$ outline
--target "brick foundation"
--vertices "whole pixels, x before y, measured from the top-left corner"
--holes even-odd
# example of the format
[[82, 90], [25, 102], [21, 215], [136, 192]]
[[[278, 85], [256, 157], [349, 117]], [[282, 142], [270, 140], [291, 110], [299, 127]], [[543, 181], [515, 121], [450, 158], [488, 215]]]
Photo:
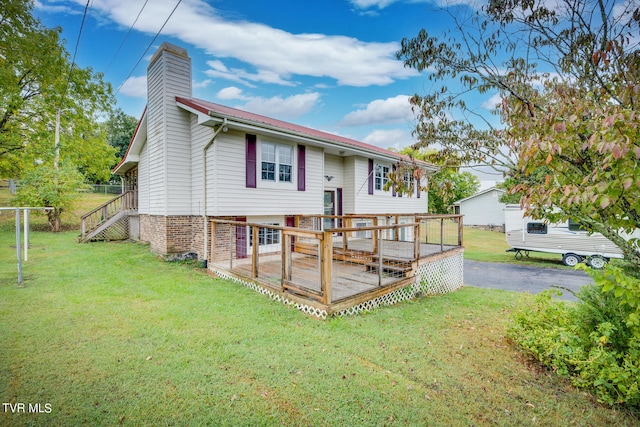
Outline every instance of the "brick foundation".
[[199, 216], [166, 216], [140, 215], [140, 240], [149, 243], [152, 252], [162, 255], [170, 255], [177, 254], [194, 253], [198, 254], [198, 259], [201, 259], [203, 255], [203, 219]]

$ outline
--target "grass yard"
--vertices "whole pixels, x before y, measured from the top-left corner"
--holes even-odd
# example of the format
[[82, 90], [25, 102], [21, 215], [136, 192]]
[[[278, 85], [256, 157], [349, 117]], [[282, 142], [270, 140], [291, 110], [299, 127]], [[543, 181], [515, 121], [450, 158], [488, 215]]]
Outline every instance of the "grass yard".
[[[91, 210], [112, 199], [114, 195], [107, 194], [87, 193], [83, 193], [81, 198], [76, 202], [72, 212], [63, 212], [62, 217], [62, 225], [64, 230], [73, 230], [79, 233], [82, 215]], [[37, 230], [48, 231], [49, 227], [46, 215], [44, 213], [35, 211], [31, 213], [30, 220], [32, 230]], [[15, 231], [15, 211], [0, 211], [0, 231]], [[8, 191], [8, 182], [5, 180], [0, 180], [0, 207], [8, 207], [12, 206], [13, 195]]]
[[39, 405], [43, 413], [12, 413], [6, 404], [0, 412], [0, 425], [359, 425], [477, 425], [639, 425], [639, 415], [608, 408], [554, 375], [528, 363], [504, 338], [504, 324], [518, 297], [512, 293], [467, 287], [446, 296], [424, 298], [354, 317], [319, 321], [231, 282], [215, 278], [188, 264], [165, 263], [151, 254], [147, 246], [130, 243], [75, 244], [76, 231], [57, 234], [34, 232], [23, 287], [18, 287], [12, 231], [2, 230], [0, 234], [0, 396], [2, 403]]
[[464, 258], [476, 261], [511, 263], [530, 265], [535, 265], [543, 267], [549, 267], [570, 268], [562, 265], [562, 255], [532, 252], [529, 257], [526, 257], [520, 260], [516, 260], [513, 252], [505, 252], [511, 247], [506, 243], [506, 238], [504, 233], [465, 227], [464, 230], [463, 244], [465, 248]]

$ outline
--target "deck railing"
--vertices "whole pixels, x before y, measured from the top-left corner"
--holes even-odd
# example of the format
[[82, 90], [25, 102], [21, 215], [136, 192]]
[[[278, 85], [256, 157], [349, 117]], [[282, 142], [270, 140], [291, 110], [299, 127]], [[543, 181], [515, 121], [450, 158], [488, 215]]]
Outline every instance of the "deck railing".
[[95, 230], [110, 219], [123, 210], [137, 210], [137, 192], [133, 191], [126, 191], [125, 193], [121, 194], [89, 212], [85, 214], [81, 217], [81, 234], [80, 239], [82, 239], [88, 234]]
[[412, 281], [421, 260], [460, 247], [462, 243], [462, 218], [458, 215], [435, 216], [431, 215], [401, 215], [383, 216], [368, 215], [364, 216], [296, 216], [294, 227], [216, 219], [211, 219], [211, 250], [208, 262], [212, 268], [261, 285], [275, 292], [304, 300], [326, 308], [338, 304], [356, 304], [390, 288], [404, 286]]

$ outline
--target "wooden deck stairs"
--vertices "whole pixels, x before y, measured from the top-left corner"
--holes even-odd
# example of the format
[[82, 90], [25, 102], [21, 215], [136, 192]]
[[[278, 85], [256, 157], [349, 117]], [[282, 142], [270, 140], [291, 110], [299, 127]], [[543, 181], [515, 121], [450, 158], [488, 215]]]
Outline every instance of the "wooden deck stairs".
[[133, 212], [137, 212], [137, 205], [136, 194], [132, 191], [127, 191], [82, 216], [81, 234], [77, 237], [80, 243], [99, 240], [123, 240], [129, 238], [129, 227], [128, 216]]
[[365, 264], [368, 272], [377, 274], [380, 269], [389, 276], [401, 278], [404, 277], [409, 277], [412, 273], [416, 265], [415, 261], [401, 258], [395, 258], [387, 256], [380, 257], [379, 255], [372, 255], [372, 261]]

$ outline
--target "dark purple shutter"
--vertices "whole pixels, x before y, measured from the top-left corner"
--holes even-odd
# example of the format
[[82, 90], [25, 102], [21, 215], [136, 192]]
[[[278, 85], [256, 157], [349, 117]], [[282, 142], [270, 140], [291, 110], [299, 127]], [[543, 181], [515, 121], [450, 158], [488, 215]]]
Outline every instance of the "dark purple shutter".
[[417, 198], [420, 198], [421, 191], [420, 186], [420, 177], [416, 178], [416, 185], [415, 183], [417, 190]]
[[246, 188], [256, 188], [257, 180], [257, 152], [256, 135], [246, 134]]
[[[395, 183], [392, 183], [392, 196], [395, 197], [396, 197]], [[396, 169], [396, 165], [392, 165], [392, 171], [394, 175], [394, 179], [396, 179], [395, 174]]]
[[305, 154], [306, 154], [305, 146], [299, 144], [298, 149], [298, 168], [297, 166], [298, 172], [297, 176], [298, 184], [298, 191], [305, 191], [306, 187], [306, 158]]
[[369, 159], [368, 162], [368, 194], [373, 196], [374, 192], [374, 164], [373, 159]]

